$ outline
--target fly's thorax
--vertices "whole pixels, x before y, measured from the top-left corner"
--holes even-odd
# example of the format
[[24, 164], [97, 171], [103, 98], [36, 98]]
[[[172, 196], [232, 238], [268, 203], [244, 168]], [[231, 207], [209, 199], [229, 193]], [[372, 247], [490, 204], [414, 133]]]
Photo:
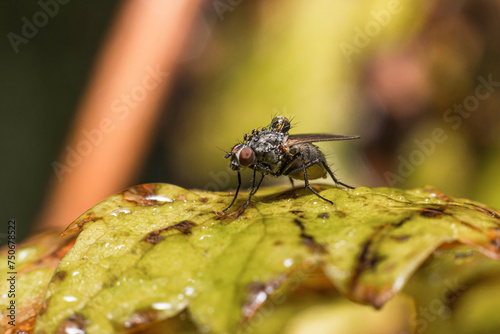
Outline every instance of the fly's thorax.
[[287, 138], [287, 134], [279, 132], [266, 130], [259, 133], [253, 136], [252, 140], [248, 141], [247, 144], [255, 153], [255, 165], [258, 169], [259, 164], [268, 168], [273, 175], [278, 172], [285, 161], [287, 152], [283, 148]]

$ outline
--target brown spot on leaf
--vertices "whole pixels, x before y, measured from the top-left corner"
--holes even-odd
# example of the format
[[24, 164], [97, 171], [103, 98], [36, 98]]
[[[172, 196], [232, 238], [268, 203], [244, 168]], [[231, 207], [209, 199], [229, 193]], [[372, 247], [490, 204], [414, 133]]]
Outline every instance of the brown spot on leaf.
[[151, 183], [149, 184], [144, 184], [135, 186], [128, 188], [122, 192], [123, 200], [127, 202], [131, 202], [135, 203], [140, 206], [153, 206], [158, 204], [158, 200], [156, 196], [156, 184]]
[[432, 208], [425, 208], [421, 210], [420, 215], [427, 218], [434, 218], [442, 216], [444, 214], [445, 208], [434, 209]]
[[317, 217], [321, 219], [328, 219], [329, 217], [328, 213], [319, 213]]
[[295, 215], [296, 215], [301, 218], [305, 218], [304, 211], [298, 210], [294, 210], [290, 212], [293, 213]]
[[49, 302], [51, 297], [50, 297], [46, 299], [42, 302], [40, 309], [39, 314], [42, 315], [45, 313], [48, 307]]
[[77, 314], [72, 315], [61, 322], [55, 333], [57, 334], [61, 334], [74, 333], [79, 332], [76, 330], [80, 330], [80, 332], [84, 332], [85, 328], [85, 319], [82, 315], [77, 313]]
[[151, 232], [145, 237], [141, 240], [150, 243], [154, 245], [155, 245], [162, 240], [166, 238], [159, 235], [160, 234], [162, 230], [157, 230], [152, 232]]
[[[364, 271], [369, 270], [374, 270], [377, 263], [384, 259], [383, 257], [378, 255], [376, 251], [372, 251], [371, 248], [373, 242], [378, 236], [386, 227], [391, 226], [391, 224], [384, 224], [377, 227], [374, 232], [370, 235], [369, 239], [364, 243], [360, 253], [355, 267], [352, 275], [350, 287], [353, 293], [357, 289], [358, 281]], [[364, 300], [363, 296], [357, 296], [359, 298]]]
[[393, 236], [392, 238], [397, 241], [400, 242], [402, 242], [408, 240], [410, 237], [410, 235], [399, 235], [397, 236]]
[[490, 242], [495, 248], [500, 249], [500, 238], [498, 237], [495, 238], [490, 241]]
[[182, 201], [186, 201], [187, 198], [185, 194], [180, 194], [177, 198], [177, 200]]
[[200, 202], [204, 204], [208, 202], [208, 198], [200, 198]]
[[152, 244], [156, 244], [162, 240], [166, 238], [162, 236], [161, 237], [160, 233], [170, 230], [175, 229], [179, 231], [181, 233], [186, 235], [191, 234], [191, 228], [198, 225], [196, 223], [186, 220], [185, 220], [176, 224], [157, 230], [151, 232], [145, 237], [141, 240]]
[[347, 216], [347, 215], [345, 212], [341, 211], [335, 211], [335, 213], [339, 218], [343, 218]]
[[53, 283], [53, 282], [62, 281], [66, 276], [66, 272], [64, 271], [59, 271], [52, 277], [50, 282]]
[[165, 228], [165, 230], [175, 229], [179, 231], [183, 234], [191, 234], [191, 228], [198, 225], [196, 223], [186, 220], [171, 226]]
[[[238, 209], [230, 213], [226, 213], [229, 211], [224, 212], [220, 212], [214, 211], [212, 212], [217, 216], [216, 218], [217, 220], [228, 221], [232, 221], [238, 218], [243, 210], [245, 209], [245, 205], [241, 205]], [[249, 204], [247, 209], [250, 208], [255, 207], [251, 204]]]
[[301, 231], [300, 236], [302, 239], [302, 243], [308, 247], [313, 253], [319, 253], [324, 254], [328, 253], [324, 245], [316, 242], [313, 236], [310, 235], [305, 232], [305, 227], [301, 220], [297, 219], [294, 219], [294, 223], [299, 227]]
[[123, 323], [123, 327], [128, 330], [132, 329], [135, 331], [143, 328], [155, 321], [157, 320], [158, 316], [155, 310], [145, 310], [143, 311], [139, 311], [132, 314], [130, 318]]
[[248, 295], [247, 299], [245, 303], [242, 307], [242, 324], [246, 323], [250, 319], [255, 315], [257, 311], [261, 308], [270, 295], [287, 279], [287, 275], [283, 274], [276, 279], [266, 283], [258, 282], [254, 282], [250, 283], [247, 287]]
[[303, 244], [307, 246], [313, 253], [317, 253], [324, 254], [328, 253], [326, 248], [324, 244], [321, 244], [317, 243], [313, 237], [309, 235], [302, 233], [301, 236], [303, 240]]
[[430, 188], [432, 189], [427, 189], [424, 191], [431, 193], [431, 194], [435, 194], [435, 198], [439, 200], [441, 200], [447, 202], [452, 202], [452, 200], [447, 196], [445, 194], [438, 190], [434, 189]]
[[305, 227], [302, 222], [303, 221], [301, 221], [298, 219], [294, 219], [294, 223], [300, 228], [301, 232], [304, 232], [305, 231]]
[[500, 214], [497, 212], [493, 210], [486, 207], [477, 205], [472, 203], [467, 203], [469, 204], [476, 208], [479, 211], [483, 213], [496, 219], [500, 219]]
[[396, 228], [399, 228], [400, 227], [407, 222], [411, 220], [412, 216], [404, 218], [402, 220], [396, 223], [391, 224]]
[[458, 221], [463, 225], [473, 230], [480, 232], [482, 232], [482, 230], [476, 226], [473, 225], [467, 222], [460, 220], [459, 220], [455, 218]]
[[94, 213], [90, 212], [85, 215], [87, 216], [78, 219], [72, 222], [60, 235], [62, 237], [82, 230], [84, 225], [88, 222], [93, 221], [95, 221], [102, 218], [100, 217], [96, 217]]

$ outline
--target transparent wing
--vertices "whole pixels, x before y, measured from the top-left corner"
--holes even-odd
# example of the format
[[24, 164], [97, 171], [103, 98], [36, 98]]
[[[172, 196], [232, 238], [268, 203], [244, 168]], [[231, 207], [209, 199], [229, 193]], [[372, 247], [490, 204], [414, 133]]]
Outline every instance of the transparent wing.
[[291, 146], [295, 144], [302, 143], [307, 143], [327, 141], [335, 141], [348, 140], [357, 139], [361, 136], [348, 136], [332, 134], [298, 134], [296, 135], [289, 135], [288, 139], [285, 146]]

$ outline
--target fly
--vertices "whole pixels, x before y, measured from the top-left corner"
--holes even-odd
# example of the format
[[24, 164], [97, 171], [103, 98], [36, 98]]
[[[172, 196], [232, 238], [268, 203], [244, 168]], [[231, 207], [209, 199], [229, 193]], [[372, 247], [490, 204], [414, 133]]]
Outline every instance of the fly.
[[[327, 163], [324, 155], [318, 147], [311, 143], [315, 142], [348, 140], [361, 138], [357, 136], [347, 136], [331, 134], [307, 134], [289, 135], [290, 122], [286, 117], [278, 116], [273, 119], [270, 125], [259, 130], [255, 129], [249, 134], [245, 134], [243, 142], [235, 145], [223, 158], [231, 158], [230, 165], [232, 170], [237, 171], [238, 179], [238, 186], [232, 202], [223, 212], [227, 211], [234, 203], [238, 195], [241, 184], [240, 169], [250, 167], [253, 171], [250, 194], [242, 211], [238, 213], [237, 218], [245, 211], [249, 204], [252, 196], [256, 193], [266, 175], [277, 176], [288, 176], [293, 186], [293, 179], [304, 180], [305, 186], [321, 199], [334, 205], [334, 203], [318, 194], [309, 184], [309, 180], [330, 176], [336, 184], [352, 189], [354, 188], [339, 181], [334, 175]], [[256, 186], [257, 171], [262, 175]]]

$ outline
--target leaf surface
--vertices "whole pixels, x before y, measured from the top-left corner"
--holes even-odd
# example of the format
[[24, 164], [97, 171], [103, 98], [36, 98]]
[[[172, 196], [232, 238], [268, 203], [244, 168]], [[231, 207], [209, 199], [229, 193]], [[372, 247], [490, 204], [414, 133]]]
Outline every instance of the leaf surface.
[[[54, 333], [71, 328], [83, 329], [88, 333], [107, 333], [136, 330], [155, 322], [187, 312], [200, 331], [222, 333], [243, 330], [262, 306], [280, 293], [301, 282], [300, 275], [305, 272], [322, 271], [341, 294], [354, 301], [380, 307], [401, 290], [412, 274], [436, 249], [444, 245], [466, 244], [494, 260], [500, 258], [499, 213], [474, 202], [449, 198], [431, 187], [406, 191], [386, 188], [344, 190], [328, 186], [315, 186], [321, 195], [333, 201], [336, 205], [330, 205], [304, 189], [280, 191], [276, 188], [259, 192], [243, 215], [236, 220], [233, 214], [224, 215], [220, 213], [231, 201], [233, 195], [189, 190], [166, 184], [148, 184], [130, 188], [105, 200], [89, 210], [67, 228], [64, 234], [80, 231], [77, 241], [58, 266], [44, 299], [44, 311], [37, 320], [35, 333]], [[236, 203], [234, 209], [245, 202], [244, 195]]]

